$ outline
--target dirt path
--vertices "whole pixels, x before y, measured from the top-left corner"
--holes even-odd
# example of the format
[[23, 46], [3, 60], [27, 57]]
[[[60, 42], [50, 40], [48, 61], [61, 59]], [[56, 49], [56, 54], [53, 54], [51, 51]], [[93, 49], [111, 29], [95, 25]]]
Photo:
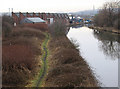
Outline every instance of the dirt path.
[[48, 54], [47, 45], [49, 38], [49, 36], [46, 32], [46, 37], [45, 41], [44, 41], [42, 46], [43, 50], [43, 55], [42, 59], [43, 65], [41, 70], [42, 70], [40, 74], [40, 76], [36, 84], [36, 89], [38, 89], [38, 87], [40, 87], [42, 81], [45, 76], [47, 69], [47, 65], [46, 61]]

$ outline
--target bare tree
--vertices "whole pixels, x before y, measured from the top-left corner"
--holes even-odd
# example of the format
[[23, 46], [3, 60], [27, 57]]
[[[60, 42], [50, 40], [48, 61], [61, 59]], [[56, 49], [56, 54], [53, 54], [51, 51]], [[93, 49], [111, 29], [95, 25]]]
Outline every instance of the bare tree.
[[118, 23], [120, 18], [120, 5], [119, 7], [120, 3], [117, 1], [113, 1], [105, 3], [101, 9], [100, 9], [98, 14], [94, 17], [94, 21], [95, 25], [105, 27], [117, 27], [115, 26], [119, 27]]

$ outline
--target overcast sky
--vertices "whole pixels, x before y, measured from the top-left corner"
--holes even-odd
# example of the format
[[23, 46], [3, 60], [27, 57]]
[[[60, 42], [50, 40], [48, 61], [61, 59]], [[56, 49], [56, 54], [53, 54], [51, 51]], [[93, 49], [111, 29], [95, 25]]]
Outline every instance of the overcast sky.
[[109, 0], [2, 0], [0, 3], [1, 3], [0, 8], [0, 12], [7, 12], [10, 10], [7, 8], [13, 8], [14, 13], [15, 12], [20, 12], [18, 11], [25, 12], [73, 12], [87, 10], [93, 9], [93, 6], [95, 6], [95, 10], [96, 9], [102, 6], [103, 4], [104, 3], [108, 1], [111, 1]]

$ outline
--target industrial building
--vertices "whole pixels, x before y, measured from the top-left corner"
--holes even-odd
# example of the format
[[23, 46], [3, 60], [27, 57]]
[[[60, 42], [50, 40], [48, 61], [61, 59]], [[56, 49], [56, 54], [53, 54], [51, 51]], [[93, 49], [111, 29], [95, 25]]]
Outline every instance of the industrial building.
[[67, 24], [69, 24], [69, 16], [65, 13], [33, 13], [35, 12], [31, 13], [25, 12], [27, 13], [18, 12], [16, 13], [12, 12], [12, 16], [14, 20], [14, 22], [16, 25], [28, 23], [36, 23], [36, 21], [40, 21], [40, 20], [42, 21], [38, 23], [42, 23], [45, 22], [47, 24], [51, 24], [55, 22], [57, 20], [63, 20], [61, 21]]

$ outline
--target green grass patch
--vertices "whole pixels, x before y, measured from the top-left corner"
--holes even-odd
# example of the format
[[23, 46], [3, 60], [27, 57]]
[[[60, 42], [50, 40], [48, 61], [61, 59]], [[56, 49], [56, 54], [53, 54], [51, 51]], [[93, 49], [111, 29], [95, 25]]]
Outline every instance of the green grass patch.
[[[46, 38], [42, 44], [42, 63], [40, 71], [37, 76], [36, 76], [34, 80], [31, 81], [32, 85], [32, 87], [36, 87], [39, 80], [42, 75], [44, 70], [44, 65], [46, 68], [46, 70], [44, 76], [41, 80], [38, 87], [41, 87], [44, 81], [44, 79], [48, 70], [48, 60], [47, 59], [49, 55], [49, 51], [47, 47], [48, 46], [48, 42], [50, 37], [48, 33], [44, 33], [46, 37]], [[44, 58], [46, 54], [45, 53], [44, 47], [45, 47], [47, 52], [47, 56], [45, 62], [44, 64]]]

